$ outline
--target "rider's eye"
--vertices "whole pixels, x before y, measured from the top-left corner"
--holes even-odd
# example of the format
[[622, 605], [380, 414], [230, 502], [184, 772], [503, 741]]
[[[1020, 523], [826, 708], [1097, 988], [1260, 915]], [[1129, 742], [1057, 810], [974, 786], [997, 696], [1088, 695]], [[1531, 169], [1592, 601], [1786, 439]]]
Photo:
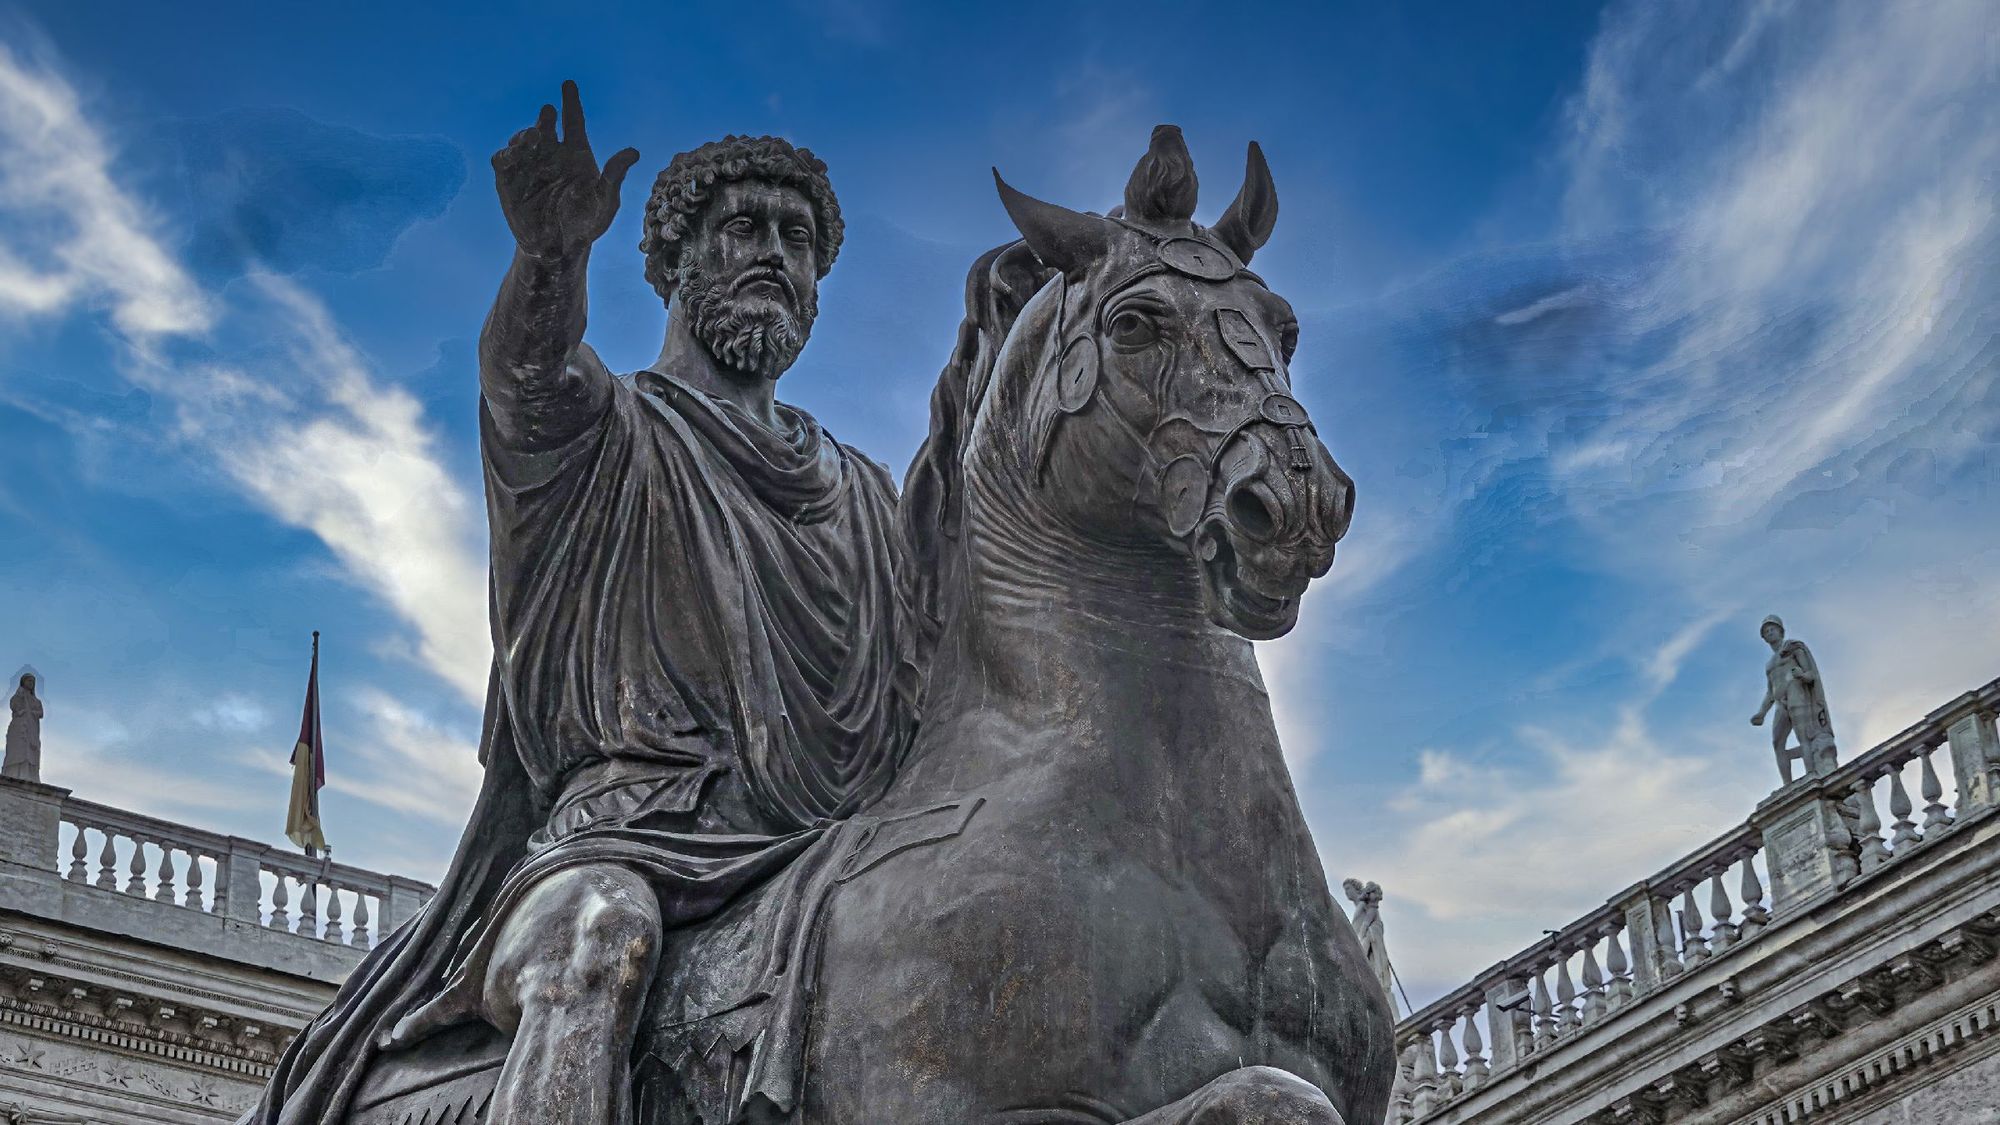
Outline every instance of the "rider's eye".
[[754, 232], [754, 225], [748, 217], [742, 216], [733, 217], [724, 227], [731, 233], [739, 235], [746, 235]]
[[786, 238], [792, 242], [802, 244], [811, 241], [811, 232], [806, 228], [799, 226], [794, 226], [786, 229]]
[[1157, 329], [1151, 317], [1135, 310], [1128, 310], [1115, 315], [1110, 326], [1110, 336], [1115, 345], [1128, 348], [1144, 347], [1155, 342], [1158, 337]]
[[1281, 327], [1279, 332], [1280, 344], [1285, 359], [1288, 363], [1293, 357], [1298, 346], [1300, 331], [1297, 323], [1287, 323]]

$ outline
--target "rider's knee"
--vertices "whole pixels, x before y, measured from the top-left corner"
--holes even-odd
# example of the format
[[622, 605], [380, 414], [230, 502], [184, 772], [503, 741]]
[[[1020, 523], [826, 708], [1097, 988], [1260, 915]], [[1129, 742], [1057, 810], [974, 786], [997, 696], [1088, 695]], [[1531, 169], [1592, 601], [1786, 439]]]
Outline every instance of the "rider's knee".
[[1213, 1088], [1215, 1113], [1202, 1119], [1220, 1125], [1343, 1125], [1343, 1119], [1322, 1090], [1288, 1071], [1269, 1066], [1251, 1066], [1234, 1071], [1217, 1080]]
[[593, 886], [579, 890], [566, 904], [572, 924], [533, 963], [523, 967], [517, 980], [523, 1014], [535, 1009], [591, 1007], [626, 1007], [649, 986], [663, 932], [658, 907], [649, 894], [621, 893], [621, 889]]

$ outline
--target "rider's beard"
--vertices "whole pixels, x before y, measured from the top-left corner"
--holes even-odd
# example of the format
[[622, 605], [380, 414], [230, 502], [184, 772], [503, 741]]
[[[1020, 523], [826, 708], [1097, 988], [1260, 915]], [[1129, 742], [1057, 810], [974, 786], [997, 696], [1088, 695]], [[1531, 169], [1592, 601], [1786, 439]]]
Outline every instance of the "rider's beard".
[[790, 367], [804, 347], [817, 314], [816, 295], [809, 291], [794, 301], [792, 287], [781, 281], [786, 295], [771, 297], [760, 289], [745, 293], [736, 292], [737, 285], [720, 286], [692, 262], [678, 268], [675, 295], [684, 304], [693, 335], [722, 366], [773, 381]]

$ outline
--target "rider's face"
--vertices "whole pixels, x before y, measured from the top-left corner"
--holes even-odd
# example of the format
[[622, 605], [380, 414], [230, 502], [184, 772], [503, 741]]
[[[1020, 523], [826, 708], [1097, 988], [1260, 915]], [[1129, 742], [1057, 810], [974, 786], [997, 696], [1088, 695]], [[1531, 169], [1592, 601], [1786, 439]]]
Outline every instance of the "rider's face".
[[750, 306], [772, 304], [794, 318], [816, 303], [816, 223], [810, 200], [799, 189], [758, 180], [739, 180], [720, 183], [705, 212], [698, 234], [689, 248], [695, 262], [725, 300]]

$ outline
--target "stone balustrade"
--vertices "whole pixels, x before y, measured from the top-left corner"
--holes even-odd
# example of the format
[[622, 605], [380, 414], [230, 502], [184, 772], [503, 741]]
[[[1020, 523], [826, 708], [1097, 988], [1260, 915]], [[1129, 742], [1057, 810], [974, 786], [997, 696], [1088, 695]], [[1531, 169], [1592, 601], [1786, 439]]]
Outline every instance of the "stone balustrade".
[[1787, 785], [1761, 803], [1748, 821], [1403, 1019], [1398, 1026], [1398, 1076], [1389, 1121], [1394, 1125], [1431, 1119], [1511, 1073], [1518, 1079], [1543, 1058], [1597, 1034], [1624, 1010], [1716, 965], [1723, 1003], [1731, 1000], [1727, 967], [1777, 928], [1852, 888], [1895, 878], [1902, 865], [2000, 805], [2000, 738], [1996, 738], [1995, 715], [2000, 709], [2000, 679], [1962, 696], [1824, 777]]
[[31, 916], [142, 937], [320, 979], [341, 979], [377, 941], [416, 913], [434, 889], [425, 884], [348, 865], [75, 798], [67, 790], [29, 782], [0, 780], [0, 906]]

